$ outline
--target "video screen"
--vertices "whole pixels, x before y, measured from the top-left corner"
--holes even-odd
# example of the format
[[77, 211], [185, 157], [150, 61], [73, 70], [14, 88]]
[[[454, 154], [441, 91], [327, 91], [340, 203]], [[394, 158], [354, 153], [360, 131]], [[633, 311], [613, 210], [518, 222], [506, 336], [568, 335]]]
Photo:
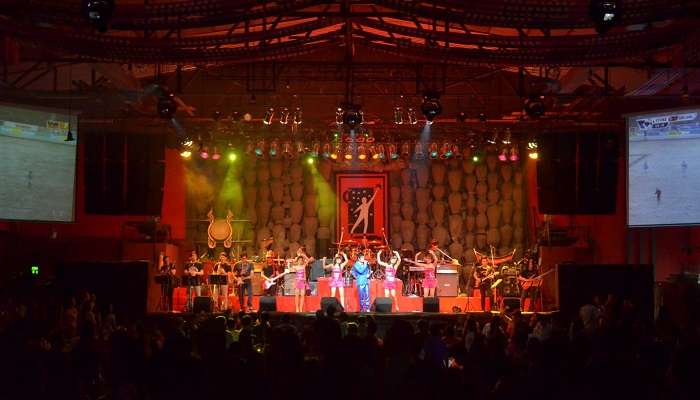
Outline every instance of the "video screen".
[[54, 112], [26, 106], [0, 104], [0, 219], [57, 222], [70, 222], [74, 220], [74, 193], [78, 134], [77, 129], [77, 117], [73, 116], [70, 122], [70, 128], [74, 141], [66, 141], [69, 125], [69, 114]]
[[628, 136], [628, 226], [635, 227], [669, 225], [700, 225], [700, 130], [699, 109], [664, 111], [627, 116]]

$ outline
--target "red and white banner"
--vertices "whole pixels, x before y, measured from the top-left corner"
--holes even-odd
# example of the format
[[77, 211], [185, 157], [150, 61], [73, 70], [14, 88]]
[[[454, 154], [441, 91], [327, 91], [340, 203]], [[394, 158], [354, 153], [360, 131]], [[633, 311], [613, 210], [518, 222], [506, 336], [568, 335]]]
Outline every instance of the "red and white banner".
[[341, 230], [344, 230], [344, 240], [352, 238], [360, 238], [365, 235], [369, 237], [375, 236], [382, 237], [382, 229], [388, 228], [387, 214], [388, 201], [387, 178], [386, 174], [340, 174], [336, 175], [337, 191], [337, 237], [341, 238]]

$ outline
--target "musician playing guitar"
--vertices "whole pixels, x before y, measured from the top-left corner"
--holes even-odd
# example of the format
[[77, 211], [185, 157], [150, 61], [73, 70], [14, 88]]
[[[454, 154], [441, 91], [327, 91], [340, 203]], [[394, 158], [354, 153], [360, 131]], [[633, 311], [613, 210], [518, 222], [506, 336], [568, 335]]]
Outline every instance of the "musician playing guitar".
[[[235, 281], [238, 289], [237, 293], [238, 293], [240, 308], [241, 311], [248, 311], [252, 310], [252, 280], [253, 264], [248, 259], [246, 253], [242, 253], [240, 259], [236, 264], [234, 269], [235, 273]], [[244, 304], [244, 297], [246, 290], [248, 295], [247, 302], [247, 310]]]
[[487, 257], [482, 257], [479, 264], [474, 270], [473, 276], [475, 284], [475, 287], [478, 287], [480, 291], [481, 301], [481, 310], [486, 312], [485, 305], [486, 296], [489, 298], [490, 310], [496, 309], [494, 302], [493, 290], [491, 287], [494, 278], [496, 274], [495, 270], [489, 263]]
[[518, 281], [521, 287], [521, 309], [525, 309], [525, 298], [530, 297], [529, 311], [534, 311], [536, 302], [540, 289], [542, 277], [537, 276], [537, 268], [536, 261], [529, 257], [524, 267], [522, 268], [518, 277]]
[[[265, 264], [261, 272], [261, 277], [266, 281], [271, 280], [275, 275], [276, 269], [274, 260], [275, 256], [274, 252], [268, 249], [265, 254]], [[267, 285], [267, 288], [264, 288], [264, 292], [265, 296], [276, 296], [278, 289], [279, 285], [275, 282], [271, 285]]]

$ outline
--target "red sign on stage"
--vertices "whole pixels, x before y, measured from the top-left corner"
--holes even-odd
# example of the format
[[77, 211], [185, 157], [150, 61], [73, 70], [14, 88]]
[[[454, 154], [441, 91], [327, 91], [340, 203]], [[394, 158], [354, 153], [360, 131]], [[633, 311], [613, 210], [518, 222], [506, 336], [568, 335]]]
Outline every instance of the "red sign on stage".
[[387, 219], [388, 194], [387, 176], [383, 174], [337, 174], [336, 178], [337, 186], [337, 238], [341, 237], [341, 229], [344, 230], [344, 240], [353, 237], [360, 238], [364, 236], [382, 236], [382, 230], [388, 226]]

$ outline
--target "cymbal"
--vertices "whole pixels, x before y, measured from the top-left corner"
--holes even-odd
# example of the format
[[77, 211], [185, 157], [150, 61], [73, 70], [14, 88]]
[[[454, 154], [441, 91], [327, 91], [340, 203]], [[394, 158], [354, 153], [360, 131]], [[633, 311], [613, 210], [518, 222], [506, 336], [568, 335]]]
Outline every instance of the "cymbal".
[[387, 248], [389, 246], [383, 245], [377, 245], [373, 247], [376, 249], [382, 249], [382, 250]]
[[333, 242], [333, 244], [338, 245], [352, 245], [357, 243], [355, 240], [349, 239], [342, 242]]
[[383, 245], [383, 242], [379, 240], [372, 240], [368, 242], [368, 244], [373, 245]]

